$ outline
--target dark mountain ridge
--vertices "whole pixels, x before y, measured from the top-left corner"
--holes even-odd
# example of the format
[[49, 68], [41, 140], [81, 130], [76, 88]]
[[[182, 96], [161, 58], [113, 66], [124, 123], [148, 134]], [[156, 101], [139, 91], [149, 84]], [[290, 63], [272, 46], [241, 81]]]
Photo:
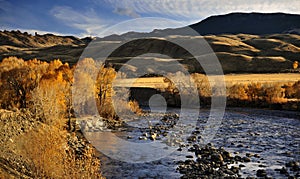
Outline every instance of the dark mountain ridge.
[[[293, 14], [279, 13], [254, 13], [233, 13], [222, 15], [211, 16], [199, 22], [185, 27], [173, 29], [172, 28], [162, 29], [156, 29], [149, 33], [137, 32], [128, 32], [121, 35], [114, 34], [100, 39], [105, 40], [111, 40], [115, 41], [135, 38], [150, 37], [164, 37], [170, 35], [189, 35], [192, 33], [198, 33], [200, 35], [208, 35], [235, 34], [233, 35], [242, 34], [260, 35], [281, 34], [296, 34], [300, 35], [300, 15]], [[191, 32], [192, 29], [195, 32]]]
[[300, 15], [280, 13], [230, 13], [230, 14], [214, 16], [209, 17], [198, 23], [188, 26], [195, 30], [202, 35], [215, 34], [213, 35], [226, 34], [237, 34], [241, 33], [246, 34], [262, 35], [271, 34], [280, 34], [293, 33], [300, 34]]

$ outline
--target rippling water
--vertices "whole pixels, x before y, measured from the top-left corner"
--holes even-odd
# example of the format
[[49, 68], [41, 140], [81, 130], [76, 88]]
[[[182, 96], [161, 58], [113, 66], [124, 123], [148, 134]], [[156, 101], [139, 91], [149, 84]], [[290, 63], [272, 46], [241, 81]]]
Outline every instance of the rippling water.
[[[273, 170], [284, 166], [286, 162], [293, 160], [300, 161], [300, 125], [299, 112], [276, 111], [255, 109], [232, 108], [226, 110], [222, 123], [217, 133], [214, 137], [211, 143], [217, 147], [222, 147], [231, 152], [245, 157], [246, 153], [258, 154], [261, 157], [255, 158], [251, 158], [251, 162], [245, 164], [240, 173], [243, 177], [252, 176], [256, 176], [255, 170], [261, 168], [266, 169], [268, 176], [279, 177], [283, 177], [277, 172]], [[176, 169], [177, 165], [176, 162], [180, 160], [185, 160], [187, 155], [194, 155], [188, 151], [186, 146], [182, 151], [176, 151], [164, 158], [146, 163], [130, 163], [118, 161], [104, 155], [99, 156], [103, 165], [101, 169], [104, 175], [108, 178], [178, 178], [181, 176]], [[127, 140], [139, 143], [138, 137], [142, 134], [140, 130], [130, 130], [128, 131], [116, 132], [120, 137], [124, 139], [128, 136], [133, 136], [133, 138]], [[201, 110], [197, 125], [202, 130], [209, 115], [209, 110]], [[159, 120], [159, 115], [148, 116], [152, 121]], [[115, 143], [114, 147], [119, 147], [115, 140], [107, 139], [105, 142]], [[99, 143], [96, 145], [108, 145], [105, 143], [102, 144], [103, 140], [94, 139]], [[170, 112], [180, 113], [180, 109], [169, 109]], [[144, 123], [140, 125], [146, 125], [144, 119], [143, 121], [135, 120], [135, 123]], [[151, 152], [151, 149], [143, 148], [143, 153]], [[131, 154], [140, 153], [136, 149], [132, 149]], [[181, 144], [188, 144], [184, 140]], [[107, 148], [110, 150], [115, 150], [115, 148]]]

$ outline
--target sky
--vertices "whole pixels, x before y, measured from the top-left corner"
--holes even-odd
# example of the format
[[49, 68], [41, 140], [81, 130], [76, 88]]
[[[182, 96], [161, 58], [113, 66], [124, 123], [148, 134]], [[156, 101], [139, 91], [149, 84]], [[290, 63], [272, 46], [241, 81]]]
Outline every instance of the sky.
[[174, 28], [192, 24], [200, 21], [210, 16], [214, 15], [227, 14], [233, 12], [262, 12], [266, 13], [277, 12], [281, 12], [295, 14], [300, 14], [300, 0], [211, 0], [72, 0], [0, 0], [0, 30], [18, 30], [31, 33], [37, 32], [40, 34], [51, 33], [59, 35], [72, 35], [80, 37], [91, 36], [104, 36], [116, 33], [119, 34], [130, 31], [147, 32], [157, 29]]

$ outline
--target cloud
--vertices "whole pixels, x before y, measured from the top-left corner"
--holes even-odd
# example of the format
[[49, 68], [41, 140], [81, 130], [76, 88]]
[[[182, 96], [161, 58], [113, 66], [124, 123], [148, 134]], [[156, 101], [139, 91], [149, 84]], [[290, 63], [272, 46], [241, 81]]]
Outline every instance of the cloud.
[[12, 7], [11, 3], [8, 2], [3, 0], [0, 0], [0, 12], [3, 13], [8, 11], [12, 9]]
[[74, 10], [70, 7], [66, 6], [55, 6], [55, 7], [51, 9], [50, 13], [56, 18], [64, 23], [64, 24], [77, 29], [84, 31], [81, 35], [81, 36], [86, 35], [90, 36], [90, 35], [94, 36], [96, 35], [105, 29], [107, 25], [101, 18], [99, 18], [97, 14], [91, 9], [85, 12], [79, 12]]
[[[63, 22], [64, 24], [83, 31], [83, 33], [78, 36], [98, 36], [102, 37], [113, 34], [120, 34], [125, 33], [130, 31], [141, 32], [149, 32], [155, 29], [162, 29], [172, 27], [182, 27], [183, 25], [176, 21], [172, 21], [168, 19], [160, 18], [135, 18], [131, 20], [123, 21], [119, 23], [112, 23], [108, 20], [103, 20], [92, 10], [81, 12], [76, 11], [70, 7], [64, 6], [56, 6], [51, 10], [51, 14], [57, 19]], [[128, 9], [118, 9], [118, 13], [134, 16], [138, 17], [138, 15], [133, 13]]]
[[136, 13], [136, 12], [129, 8], [123, 8], [117, 7], [113, 12], [120, 15], [125, 15], [131, 17], [136, 18], [140, 17], [140, 15]]
[[290, 0], [287, 4], [286, 0], [254, 0], [250, 1], [246, 0], [233, 0], [229, 1], [221, 0], [205, 0], [201, 1], [197, 0], [153, 0], [149, 1], [143, 0], [104, 0], [108, 3], [115, 7], [125, 7], [131, 9], [134, 13], [141, 14], [155, 14], [174, 18], [189, 19], [202, 19], [211, 15], [224, 14], [232, 12], [280, 12], [293, 13], [300, 14], [300, 0]]
[[[285, 0], [252, 0], [251, 2], [248, 0], [233, 0], [229, 1], [221, 0], [159, 0], [153, 0], [149, 1], [145, 0], [92, 0], [94, 4], [104, 7], [104, 3], [106, 7], [111, 6], [113, 13], [134, 18], [141, 17], [160, 17], [172, 19], [182, 24], [182, 26], [192, 24], [204, 19], [205, 18], [214, 15], [225, 14], [233, 12], [280, 12], [300, 14], [300, 0], [290, 0], [287, 4]], [[122, 27], [117, 24], [118, 29], [111, 28], [110, 25], [115, 24], [124, 19], [117, 19], [120, 17], [112, 15], [108, 18], [100, 18], [100, 16], [92, 8], [78, 11], [68, 6], [56, 6], [51, 10], [51, 14], [57, 19], [66, 25], [81, 31], [80, 37], [88, 35], [97, 36], [109, 35], [116, 32], [117, 34], [124, 33], [128, 31], [150, 31], [155, 28], [159, 29], [166, 28], [171, 28], [178, 27], [177, 25], [166, 23], [167, 24], [162, 23], [140, 20], [139, 23], [131, 23], [126, 27]], [[105, 14], [107, 9], [103, 9]], [[108, 27], [111, 30], [107, 30]]]
[[177, 21], [164, 18], [151, 17], [145, 18], [147, 17], [143, 18], [137, 18], [121, 22], [109, 27], [100, 34], [97, 35], [101, 36], [101, 37], [113, 34], [121, 34], [134, 31], [135, 32], [150, 32], [154, 30], [152, 29], [164, 29], [172, 27], [182, 27], [185, 25], [184, 24]]

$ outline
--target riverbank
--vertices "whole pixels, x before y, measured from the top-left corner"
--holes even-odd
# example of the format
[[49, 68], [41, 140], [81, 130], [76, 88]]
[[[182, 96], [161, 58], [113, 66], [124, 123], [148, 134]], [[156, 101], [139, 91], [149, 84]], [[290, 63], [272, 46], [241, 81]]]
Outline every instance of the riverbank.
[[0, 109], [0, 178], [85, 178], [83, 177], [103, 178], [99, 172], [100, 168], [100, 163], [98, 159], [95, 155], [95, 150], [92, 145], [87, 142], [83, 135], [80, 135], [80, 131], [70, 131], [65, 128], [66, 120], [64, 119], [59, 119], [54, 123], [45, 123], [39, 117], [35, 115], [28, 109], [23, 109], [11, 111]]

